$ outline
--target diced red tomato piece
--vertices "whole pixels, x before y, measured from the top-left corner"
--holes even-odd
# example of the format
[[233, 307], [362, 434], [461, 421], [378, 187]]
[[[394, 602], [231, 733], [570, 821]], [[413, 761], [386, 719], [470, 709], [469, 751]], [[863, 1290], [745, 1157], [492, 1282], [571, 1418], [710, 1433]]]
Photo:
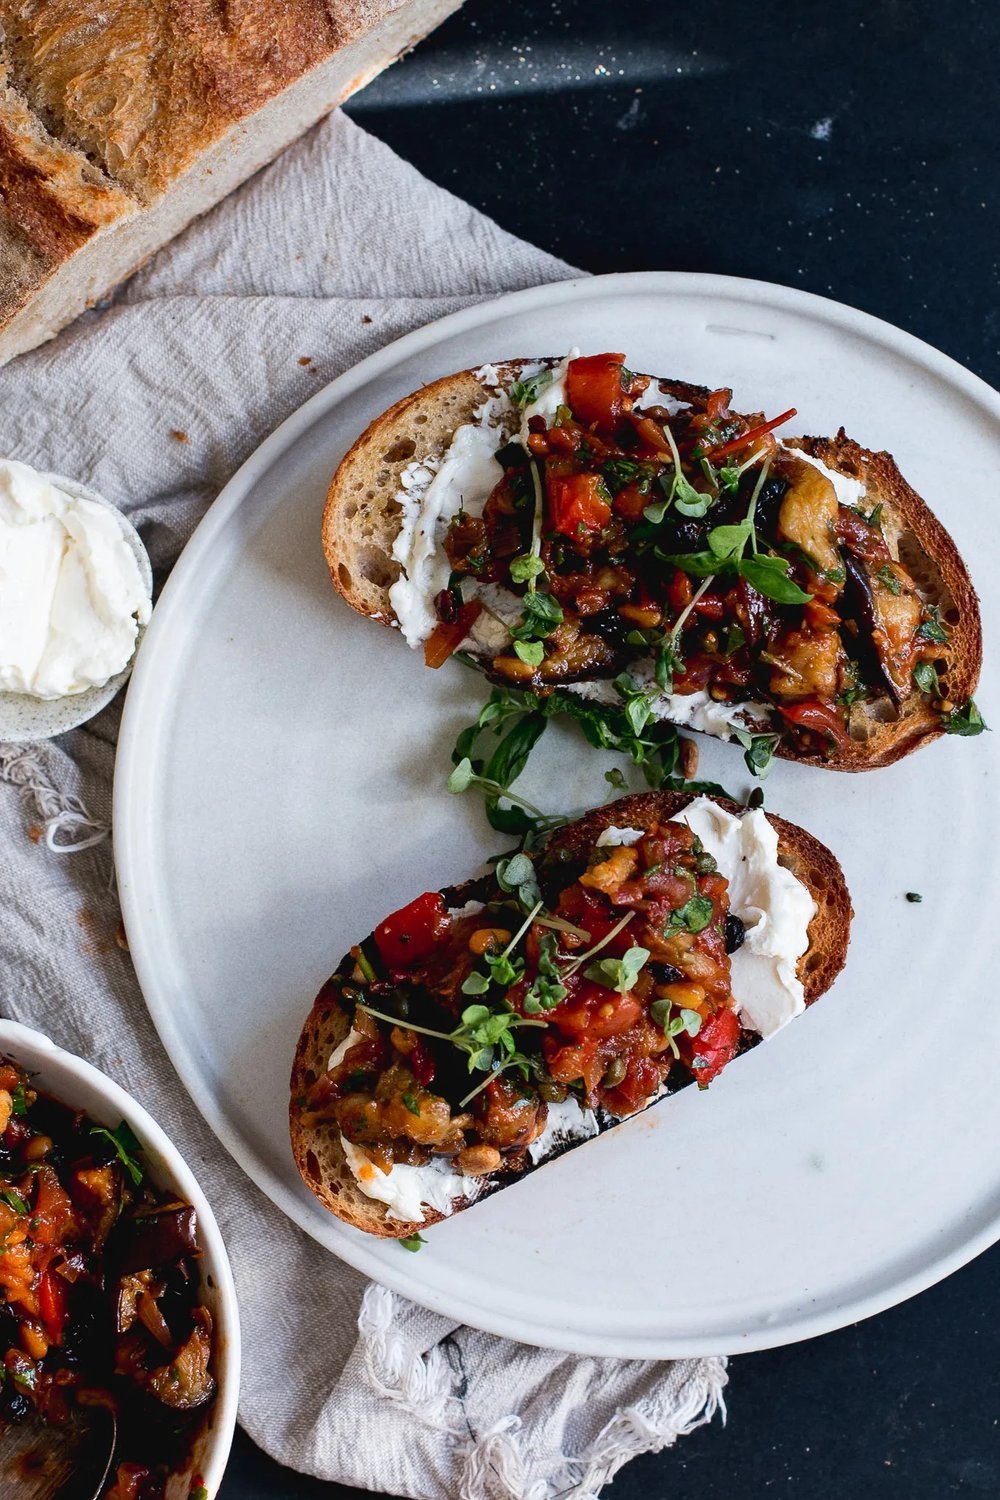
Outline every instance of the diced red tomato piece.
[[576, 537], [581, 531], [598, 532], [606, 526], [611, 516], [611, 507], [603, 481], [598, 474], [584, 473], [549, 477], [547, 483], [550, 522], [555, 531], [567, 536]]
[[668, 599], [673, 610], [679, 613], [690, 604], [694, 592], [690, 577], [680, 569], [675, 569], [667, 590]]
[[692, 1039], [691, 1046], [692, 1069], [699, 1086], [706, 1086], [717, 1076], [734, 1056], [740, 1033], [740, 1023], [733, 1009], [724, 1009], [716, 1012], [704, 1022], [698, 1034]]
[[653, 1060], [646, 1056], [631, 1060], [624, 1080], [614, 1088], [607, 1091], [605, 1101], [615, 1114], [629, 1114], [646, 1102], [659, 1086], [661, 1079], [661, 1070]]
[[57, 1345], [61, 1343], [67, 1315], [67, 1297], [65, 1282], [51, 1270], [46, 1270], [41, 1273], [36, 1291], [40, 1318], [50, 1343]]
[[791, 725], [829, 737], [838, 748], [846, 748], [850, 743], [850, 737], [846, 727], [836, 709], [831, 706], [814, 700], [807, 701], [779, 708], [783, 718]]
[[75, 1221], [72, 1204], [51, 1167], [44, 1167], [38, 1172], [36, 1195], [32, 1215], [32, 1237], [38, 1245], [55, 1245], [61, 1243], [74, 1227]]
[[650, 493], [644, 492], [638, 485], [629, 484], [616, 495], [613, 504], [615, 512], [621, 515], [627, 520], [637, 522], [641, 519], [646, 508], [651, 502]]
[[403, 908], [391, 915], [376, 927], [374, 934], [375, 942], [383, 959], [391, 969], [404, 969], [410, 967], [427, 955], [448, 935], [451, 923], [442, 895], [438, 892], [429, 892], [420, 896]]
[[569, 363], [566, 380], [567, 403], [577, 420], [584, 425], [612, 426], [620, 414], [623, 400], [622, 371], [625, 359], [624, 354], [611, 353], [574, 359]]
[[437, 668], [444, 664], [459, 646], [482, 611], [483, 605], [480, 600], [472, 600], [462, 606], [455, 621], [439, 623], [428, 638], [424, 645], [424, 655], [425, 663], [428, 667]]

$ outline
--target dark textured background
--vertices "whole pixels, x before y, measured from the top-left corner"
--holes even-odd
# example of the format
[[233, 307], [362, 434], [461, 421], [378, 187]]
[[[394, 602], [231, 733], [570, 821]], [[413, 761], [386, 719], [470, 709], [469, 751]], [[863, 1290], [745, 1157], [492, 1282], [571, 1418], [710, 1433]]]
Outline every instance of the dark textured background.
[[[761, 278], [824, 294], [885, 318], [938, 346], [994, 384], [1000, 384], [997, 54], [1000, 49], [1000, 9], [995, 0], [938, 5], [926, 0], [843, 0], [829, 7], [810, 0], [680, 7], [650, 3], [609, 6], [601, 0], [538, 0], [519, 7], [469, 0], [461, 14], [351, 104], [349, 113], [429, 176], [496, 218], [504, 227], [591, 271], [677, 268]], [[702, 1429], [670, 1452], [634, 1461], [604, 1493], [613, 1500], [845, 1500], [935, 1500], [952, 1495], [1000, 1497], [1000, 1251], [995, 1250], [929, 1293], [876, 1319], [809, 1343], [734, 1361], [727, 1426]], [[300, 1478], [266, 1459], [240, 1434], [221, 1500], [333, 1500], [356, 1492]]]

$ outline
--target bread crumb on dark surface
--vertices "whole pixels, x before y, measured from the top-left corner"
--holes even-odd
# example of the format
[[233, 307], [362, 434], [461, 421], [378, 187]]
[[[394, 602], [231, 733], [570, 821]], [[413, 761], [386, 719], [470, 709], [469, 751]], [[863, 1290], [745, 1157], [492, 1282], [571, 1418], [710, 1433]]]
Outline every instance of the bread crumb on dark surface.
[[33, 843], [37, 844], [41, 842], [44, 837], [44, 829], [38, 825], [32, 825], [27, 830], [28, 837]]
[[189, 441], [188, 435], [185, 431], [177, 429], [170, 429], [170, 436], [179, 443], [187, 444]]
[[312, 364], [312, 356], [301, 356], [298, 360], [299, 365], [304, 366], [308, 366]]

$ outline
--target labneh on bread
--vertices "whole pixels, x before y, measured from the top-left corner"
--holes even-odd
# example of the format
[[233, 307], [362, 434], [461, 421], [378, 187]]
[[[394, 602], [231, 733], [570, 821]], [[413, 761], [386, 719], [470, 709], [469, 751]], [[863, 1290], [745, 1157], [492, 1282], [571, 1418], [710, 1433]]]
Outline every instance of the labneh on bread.
[[238, 6], [167, 0], [34, 0], [0, 0], [0, 363], [44, 341], [106, 293], [163, 245], [458, 8], [459, 0], [247, 0]]
[[368, 427], [341, 462], [329, 487], [321, 533], [332, 582], [353, 609], [403, 633], [436, 666], [459, 648], [499, 686], [613, 705], [643, 694], [652, 717], [739, 742], [761, 763], [773, 753], [829, 768], [856, 771], [885, 766], [944, 732], [975, 733], [983, 726], [973, 701], [982, 655], [978, 600], [967, 569], [947, 531], [902, 476], [891, 454], [864, 449], [840, 431], [834, 438], [784, 437], [795, 410], [771, 420], [731, 410], [732, 393], [630, 372], [622, 355], [578, 356], [510, 361], [443, 377], [400, 401]]
[[305, 1183], [330, 1212], [354, 1227], [382, 1237], [408, 1238], [693, 1082], [710, 1086], [730, 1060], [781, 1028], [826, 992], [845, 963], [851, 916], [850, 897], [836, 857], [809, 833], [781, 818], [723, 800], [664, 791], [625, 797], [555, 831], [539, 854], [502, 859], [493, 874], [417, 898], [383, 922], [346, 956], [317, 997], [299, 1038], [291, 1078], [290, 1127], [293, 1154]]

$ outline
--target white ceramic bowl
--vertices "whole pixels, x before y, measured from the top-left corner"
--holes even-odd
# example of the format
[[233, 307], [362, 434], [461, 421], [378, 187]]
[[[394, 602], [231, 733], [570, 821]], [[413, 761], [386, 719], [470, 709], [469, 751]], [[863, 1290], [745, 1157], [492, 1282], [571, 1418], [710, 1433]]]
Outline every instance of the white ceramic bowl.
[[[76, 727], [92, 718], [112, 700], [128, 679], [145, 627], [140, 625], [132, 657], [123, 669], [103, 685], [51, 700], [45, 700], [24, 694], [0, 692], [0, 742], [23, 742], [47, 739]], [[75, 499], [87, 499], [112, 512], [121, 527], [123, 537], [135, 556], [147, 593], [152, 593], [152, 573], [149, 557], [138, 533], [126, 516], [103, 496], [72, 479], [54, 473], [44, 473], [43, 477]]]
[[229, 1260], [213, 1213], [185, 1160], [148, 1113], [119, 1086], [84, 1060], [58, 1047], [42, 1034], [13, 1021], [0, 1020], [0, 1055], [9, 1058], [31, 1074], [34, 1085], [72, 1107], [82, 1109], [97, 1122], [113, 1129], [124, 1119], [142, 1144], [151, 1179], [157, 1187], [170, 1190], [196, 1209], [201, 1250], [202, 1298], [212, 1314], [215, 1332], [215, 1371], [218, 1388], [211, 1415], [195, 1442], [189, 1466], [168, 1482], [167, 1500], [187, 1500], [194, 1482], [204, 1485], [209, 1500], [214, 1500], [224, 1473], [236, 1424], [241, 1352], [238, 1307]]

